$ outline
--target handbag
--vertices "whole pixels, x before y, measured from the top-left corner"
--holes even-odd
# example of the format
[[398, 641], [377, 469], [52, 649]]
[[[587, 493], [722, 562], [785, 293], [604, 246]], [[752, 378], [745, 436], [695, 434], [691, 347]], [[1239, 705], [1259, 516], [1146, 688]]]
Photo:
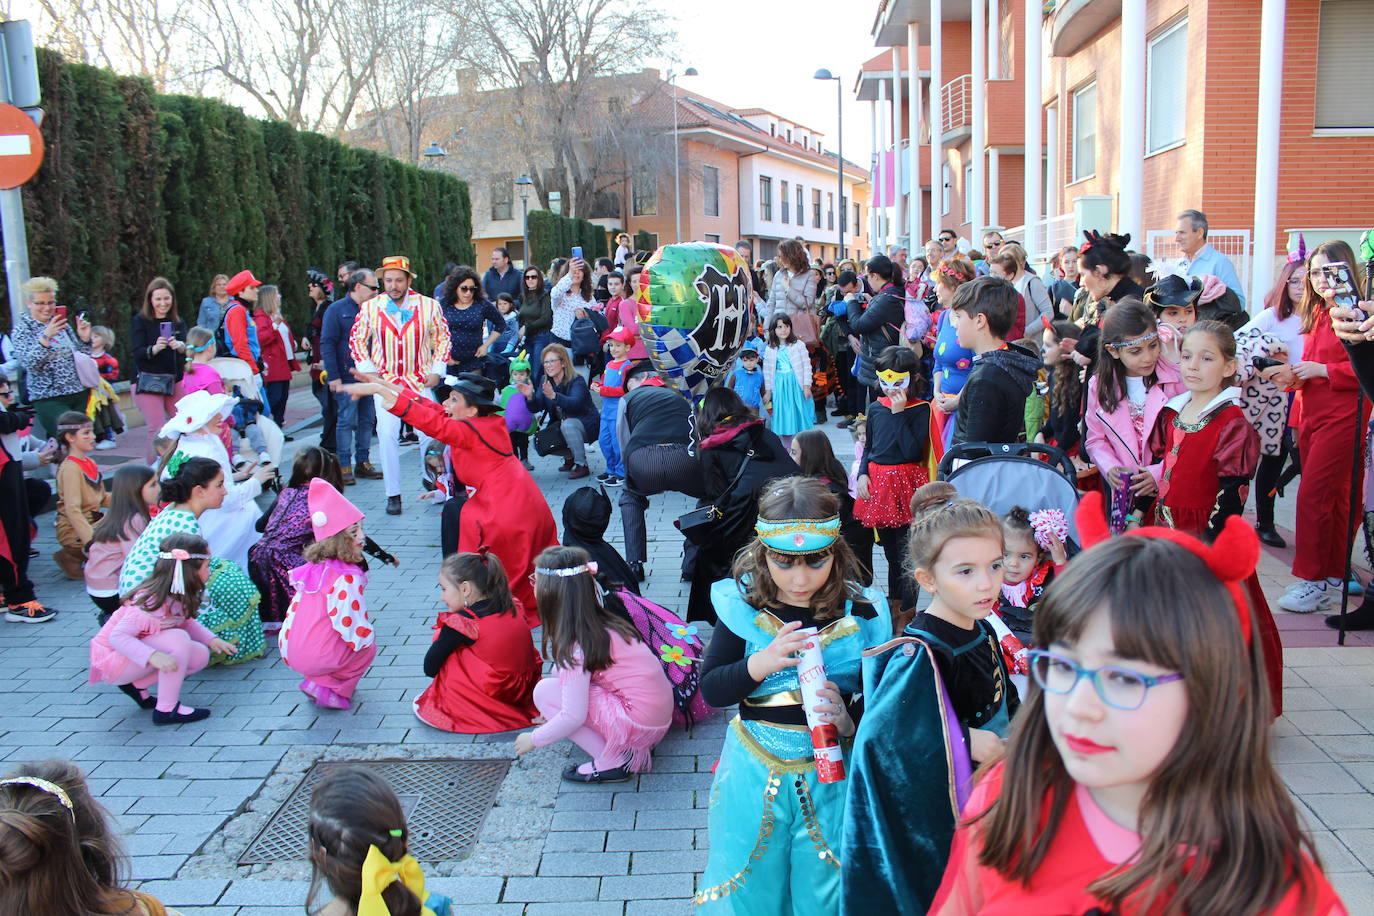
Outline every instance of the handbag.
[[175, 375], [167, 373], [154, 373], [139, 371], [136, 388], [138, 393], [171, 396], [174, 390]]
[[793, 326], [794, 335], [810, 347], [816, 347], [820, 342], [820, 319], [813, 311], [799, 311], [790, 316]]
[[557, 422], [550, 422], [535, 433], [533, 437], [533, 444], [538, 455], [545, 456], [552, 454], [566, 456], [571, 453], [562, 430]]
[[750, 449], [737, 472], [721, 494], [708, 504], [689, 511], [675, 520], [674, 524], [688, 541], [700, 545], [712, 542], [722, 543], [731, 541], [731, 536], [750, 521], [750, 516], [756, 514], [756, 498], [751, 494], [738, 495], [733, 492], [756, 453]]

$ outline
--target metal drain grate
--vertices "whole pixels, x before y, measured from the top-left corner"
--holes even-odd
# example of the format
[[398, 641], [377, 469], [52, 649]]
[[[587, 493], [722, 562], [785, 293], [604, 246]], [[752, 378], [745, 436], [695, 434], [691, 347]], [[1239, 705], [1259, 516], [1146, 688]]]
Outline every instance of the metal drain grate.
[[409, 853], [422, 863], [460, 860], [467, 856], [477, 837], [511, 763], [507, 760], [346, 760], [318, 762], [310, 769], [237, 861], [242, 865], [304, 860], [310, 797], [316, 785], [332, 766], [359, 765], [369, 768], [386, 780], [397, 794], [406, 817], [409, 834]]

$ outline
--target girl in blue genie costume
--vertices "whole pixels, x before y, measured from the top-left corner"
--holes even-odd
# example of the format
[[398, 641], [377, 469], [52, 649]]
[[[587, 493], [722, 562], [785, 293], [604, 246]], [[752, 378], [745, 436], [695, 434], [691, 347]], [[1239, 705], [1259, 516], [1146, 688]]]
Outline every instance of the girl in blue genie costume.
[[[702, 912], [753, 914], [834, 914], [840, 904], [840, 865], [838, 853], [849, 782], [819, 783], [797, 675], [797, 654], [811, 637], [820, 639], [827, 680], [814, 711], [838, 730], [846, 755], [855, 731], [862, 650], [891, 638], [892, 624], [887, 603], [878, 589], [859, 585], [861, 570], [841, 535], [837, 499], [823, 484], [811, 478], [789, 477], [767, 483], [759, 504], [758, 537], [734, 558], [733, 578], [715, 582], [710, 594], [719, 619], [702, 668], [701, 692], [716, 707], [739, 705], [739, 714], [730, 724], [711, 790], [709, 862], [695, 901]], [[797, 631], [815, 626], [820, 632], [810, 637]]]

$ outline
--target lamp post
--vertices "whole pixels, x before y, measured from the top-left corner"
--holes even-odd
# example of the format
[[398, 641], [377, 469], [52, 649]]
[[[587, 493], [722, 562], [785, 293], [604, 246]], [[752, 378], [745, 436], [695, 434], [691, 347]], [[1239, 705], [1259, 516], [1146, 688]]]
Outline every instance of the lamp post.
[[829, 70], [822, 68], [813, 75], [816, 80], [835, 80], [837, 89], [837, 182], [838, 186], [837, 203], [840, 211], [837, 223], [838, 232], [837, 261], [844, 256], [845, 197], [843, 193], [844, 186], [843, 171], [842, 91], [841, 78], [832, 74]]
[[699, 72], [693, 67], [689, 67], [679, 75], [674, 70], [669, 70], [668, 78], [673, 88], [673, 129], [674, 151], [675, 201], [675, 241], [680, 243], [682, 239], [680, 204], [681, 200], [680, 187], [679, 145], [678, 128], [679, 117], [678, 112], [678, 96], [676, 80], [678, 76], [696, 76]]
[[425, 160], [430, 163], [433, 167], [438, 168], [438, 164], [440, 160], [447, 156], [446, 150], [437, 142], [432, 142], [422, 154]]
[[523, 261], [522, 269], [527, 268], [530, 263], [528, 228], [528, 213], [527, 204], [533, 183], [528, 174], [522, 174], [515, 182], [522, 201], [522, 211]]

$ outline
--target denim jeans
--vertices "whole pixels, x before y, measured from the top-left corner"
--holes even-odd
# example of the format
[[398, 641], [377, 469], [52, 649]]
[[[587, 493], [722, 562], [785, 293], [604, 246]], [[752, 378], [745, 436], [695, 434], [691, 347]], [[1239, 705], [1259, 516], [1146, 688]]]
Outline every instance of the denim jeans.
[[347, 393], [333, 392], [337, 415], [335, 435], [336, 451], [340, 464], [348, 466], [369, 462], [375, 414], [373, 397], [364, 397], [355, 401]]

